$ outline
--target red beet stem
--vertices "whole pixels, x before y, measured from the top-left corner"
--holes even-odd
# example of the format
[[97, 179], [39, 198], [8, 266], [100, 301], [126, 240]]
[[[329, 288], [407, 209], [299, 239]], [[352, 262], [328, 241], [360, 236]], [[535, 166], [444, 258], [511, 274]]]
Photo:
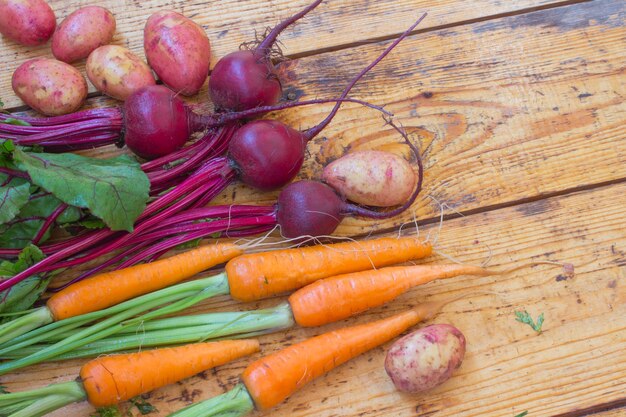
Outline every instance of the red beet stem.
[[66, 115], [47, 117], [38, 117], [18, 116], [7, 114], [0, 114], [0, 120], [5, 120], [11, 118], [15, 118], [26, 122], [33, 126], [47, 126], [62, 125], [68, 123], [91, 120], [98, 118], [112, 119], [114, 118], [122, 118], [120, 108], [116, 107], [112, 108], [100, 108], [84, 110]]
[[25, 172], [8, 168], [2, 167], [0, 167], [0, 173], [2, 173], [13, 177], [17, 177], [26, 179], [30, 180], [30, 176]]
[[265, 114], [269, 112], [278, 111], [301, 106], [342, 102], [347, 102], [356, 103], [379, 111], [388, 116], [393, 116], [393, 114], [382, 107], [361, 100], [349, 98], [341, 99], [317, 99], [295, 102], [283, 102], [275, 105], [267, 106], [261, 106], [248, 110], [237, 112], [220, 113], [216, 114], [208, 115], [206, 119], [206, 126], [210, 128], [223, 125], [227, 123], [251, 118]]
[[53, 293], [60, 291], [65, 288], [71, 285], [97, 273], [121, 261], [125, 258], [133, 253], [136, 253], [137, 250], [143, 247], [148, 246], [149, 242], [146, 242], [142, 245], [134, 245], [95, 267], [87, 271], [67, 282], [59, 286], [55, 287], [49, 287], [48, 291]]
[[100, 233], [94, 235], [93, 239], [85, 239], [72, 247], [66, 248], [53, 254], [34, 265], [6, 280], [0, 281], [0, 291], [3, 291], [17, 284], [30, 276], [35, 275], [41, 272], [45, 272], [47, 268], [59, 261], [63, 260], [77, 252], [88, 248], [92, 245], [99, 235], [106, 235], [109, 229], [99, 231]]
[[236, 125], [230, 124], [221, 128], [216, 132], [209, 132], [197, 141], [202, 143], [201, 149], [195, 149], [195, 153], [188, 157], [186, 161], [170, 169], [149, 173], [148, 175], [153, 189], [157, 186], [182, 175], [190, 171], [191, 169], [204, 161], [222, 154], [226, 151], [228, 144], [236, 129]]
[[12, 137], [8, 135], [8, 139], [13, 139], [17, 145], [28, 146], [37, 145], [43, 142], [49, 141], [53, 141], [61, 139], [71, 139], [75, 138], [80, 139], [85, 137], [89, 138], [95, 134], [103, 132], [108, 133], [112, 132], [117, 134], [121, 131], [122, 123], [110, 123], [110, 121], [103, 121], [97, 120], [90, 122], [82, 122], [75, 125], [69, 125], [50, 131], [36, 133], [22, 137]]
[[65, 124], [59, 127], [43, 126], [27, 126], [7, 124], [0, 124], [0, 131], [4, 136], [9, 135], [15, 135], [19, 137], [29, 138], [34, 136], [44, 138], [48, 136], [52, 137], [59, 136], [57, 132], [66, 131], [70, 132], [84, 130], [90, 128], [116, 128], [119, 130], [121, 127], [122, 120], [117, 118], [105, 119], [97, 118], [92, 120], [75, 122]]
[[[81, 117], [76, 120], [69, 119], [65, 124], [49, 123], [41, 123], [35, 126], [0, 125], [0, 133], [4, 138], [13, 140], [17, 145], [28, 146], [39, 145], [48, 147], [53, 145], [57, 150], [70, 149], [76, 149], [79, 141], [83, 149], [88, 142], [92, 146], [119, 143], [123, 122], [119, 108], [114, 112], [105, 113], [107, 117], [99, 117], [85, 120]], [[105, 143], [104, 138], [109, 140]], [[97, 137], [96, 141], [93, 136]]]
[[257, 228], [260, 226], [275, 226], [276, 221], [273, 215], [268, 216], [248, 217], [229, 219], [224, 219], [206, 223], [199, 223], [201, 230], [195, 230], [188, 233], [178, 232], [174, 233], [184, 233], [160, 242], [146, 250], [139, 253], [120, 264], [119, 268], [131, 266], [159, 252], [168, 250], [187, 242], [200, 238], [206, 237], [216, 233], [228, 233], [229, 230], [240, 230], [250, 228]]
[[63, 139], [47, 141], [49, 140], [40, 142], [37, 145], [44, 147], [46, 152], [63, 152], [88, 149], [110, 145], [112, 144], [121, 145], [119, 138], [119, 133], [113, 133], [109, 132], [81, 137], [72, 137], [70, 142], [67, 140], [71, 138], [68, 136]]
[[68, 207], [68, 204], [62, 203], [50, 214], [35, 236], [32, 240], [32, 245], [38, 245], [41, 240], [45, 234], [56, 220]]
[[274, 27], [262, 42], [255, 48], [255, 53], [262, 57], [270, 58], [269, 57], [271, 50], [277, 38], [283, 30], [303, 17], [320, 4], [323, 0], [316, 0], [298, 13], [283, 21]]
[[155, 230], [177, 224], [188, 222], [196, 222], [205, 219], [228, 217], [247, 217], [265, 216], [274, 213], [275, 209], [273, 206], [234, 205], [219, 205], [207, 207], [198, 208], [191, 210], [187, 210], [161, 222], [155, 226]]

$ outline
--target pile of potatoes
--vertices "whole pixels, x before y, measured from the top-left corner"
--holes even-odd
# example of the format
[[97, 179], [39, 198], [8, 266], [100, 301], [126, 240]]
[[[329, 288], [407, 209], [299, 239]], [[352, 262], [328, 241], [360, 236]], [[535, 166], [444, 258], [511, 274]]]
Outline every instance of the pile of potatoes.
[[82, 106], [87, 96], [87, 82], [81, 73], [70, 64], [86, 58], [86, 70], [87, 76], [96, 89], [118, 100], [124, 100], [133, 92], [145, 86], [156, 84], [154, 72], [159, 79], [173, 90], [187, 96], [196, 95], [208, 77], [210, 60], [210, 42], [202, 27], [179, 13], [171, 11], [161, 11], [153, 14], [146, 23], [144, 30], [144, 46], [148, 64], [125, 47], [110, 44], [113, 40], [116, 29], [116, 17], [108, 10], [99, 6], [87, 6], [74, 11], [57, 26], [54, 11], [44, 0], [0, 0], [0, 34], [22, 45], [33, 46], [45, 44], [51, 39], [51, 50], [55, 59], [42, 57], [27, 60], [18, 67], [12, 77], [12, 89], [25, 103], [40, 113], [51, 116], [67, 114], [75, 111]]

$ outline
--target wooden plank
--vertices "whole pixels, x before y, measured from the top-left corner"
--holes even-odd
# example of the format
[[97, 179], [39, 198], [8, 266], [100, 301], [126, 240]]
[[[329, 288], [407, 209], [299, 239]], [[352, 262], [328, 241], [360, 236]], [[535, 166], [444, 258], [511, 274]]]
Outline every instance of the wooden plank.
[[[427, 395], [409, 396], [395, 394], [381, 367], [385, 351], [380, 348], [314, 383], [275, 411], [256, 415], [301, 416], [326, 416], [349, 415], [514, 416], [527, 409], [530, 415], [576, 416], [605, 404], [624, 403], [626, 327], [623, 280], [626, 274], [625, 183], [567, 196], [546, 199], [445, 222], [439, 241], [443, 252], [466, 262], [481, 263], [492, 250], [492, 266], [502, 268], [531, 259], [573, 260], [579, 273], [572, 279], [566, 279], [548, 266], [497, 279], [458, 279], [413, 291], [391, 305], [350, 321], [354, 324], [403, 309], [424, 298], [446, 299], [465, 292], [492, 291], [501, 295], [477, 295], [450, 305], [436, 322], [451, 322], [464, 331], [470, 343], [465, 364], [452, 381]], [[589, 187], [625, 179], [624, 106], [624, 6], [618, 1], [597, 2], [486, 22], [414, 36], [386, 61], [357, 95], [378, 102], [387, 102], [403, 123], [420, 138], [426, 150], [427, 193], [460, 211], [480, 211], [578, 187]], [[341, 154], [345, 148], [388, 147], [398, 139], [381, 126], [377, 115], [349, 106], [326, 133], [331, 140], [318, 140], [310, 147], [311, 155], [302, 176], [314, 176], [321, 164]], [[364, 65], [383, 47], [382, 43], [301, 59], [291, 64], [293, 92], [310, 97], [333, 94], [347, 79], [346, 74]], [[153, 394], [150, 399], [163, 415], [191, 401], [209, 397], [230, 388], [247, 362], [243, 360]], [[18, 390], [74, 378], [82, 360], [37, 366], [0, 379], [0, 383]], [[296, 330], [262, 338], [266, 353], [335, 326], [322, 329]], [[545, 332], [540, 336], [513, 320], [515, 309], [546, 314]], [[284, 113], [283, 119], [307, 127], [320, 118], [327, 106]], [[374, 224], [347, 220], [340, 233], [356, 233], [393, 226], [411, 216]], [[230, 201], [235, 191], [238, 201], [272, 201], [274, 194], [259, 195], [237, 186], [223, 195], [221, 201]], [[414, 207], [419, 218], [435, 217], [439, 207], [426, 199]], [[56, 412], [54, 416], [87, 416], [92, 410], [84, 403]], [[223, 297], [193, 310], [242, 308]], [[242, 307], [274, 305], [278, 299]], [[436, 225], [421, 232], [436, 234]]]
[[[357, 42], [383, 38], [401, 32], [403, 27], [409, 27], [421, 11], [429, 11], [430, 17], [420, 28], [426, 28], [445, 25], [533, 8], [569, 3], [573, 0], [520, 0], [513, 2], [504, 2], [496, 0], [481, 0], [470, 2], [455, 0], [385, 0], [373, 2], [364, 0], [352, 1], [345, 0], [325, 2], [305, 21], [287, 32], [280, 38], [288, 55], [307, 54], [323, 48], [331, 48]], [[181, 12], [203, 26], [212, 42], [213, 62], [225, 54], [237, 49], [242, 42], [254, 39], [255, 31], [260, 32], [307, 5], [310, 0], [276, 0], [269, 2], [262, 0], [223, 0], [218, 2], [171, 0], [129, 1], [103, 0], [97, 4], [109, 8], [116, 16], [118, 27], [114, 43], [126, 46], [143, 57], [143, 25], [148, 16], [158, 10], [171, 9]], [[3, 64], [3, 70], [0, 76], [0, 95], [8, 109], [22, 103], [13, 93], [10, 86], [11, 76], [15, 68], [27, 59], [43, 56], [52, 57], [49, 44], [38, 47], [24, 47], [0, 37], [0, 60]], [[94, 3], [87, 0], [50, 0], [50, 4], [56, 12], [58, 22], [79, 7]], [[84, 61], [77, 65], [84, 75]]]
[[[547, 199], [457, 219], [444, 223], [439, 233], [437, 224], [421, 230], [422, 236], [437, 237], [439, 250], [464, 262], [478, 264], [489, 259], [491, 267], [503, 269], [531, 261], [547, 260], [575, 262], [576, 275], [568, 278], [557, 267], [540, 266], [501, 277], [472, 278], [464, 277], [430, 284], [411, 291], [387, 306], [342, 323], [317, 329], [298, 329], [261, 337], [263, 352], [268, 353], [288, 344], [339, 326], [363, 322], [404, 310], [424, 300], [443, 300], [471, 294], [447, 306], [434, 322], [451, 323], [463, 331], [468, 340], [468, 350], [463, 365], [447, 383], [426, 394], [409, 396], [397, 393], [384, 372], [383, 363], [387, 345], [364, 355], [311, 384], [276, 409], [256, 416], [416, 416], [513, 416], [528, 409], [530, 416], [563, 415], [624, 399], [626, 364], [626, 239], [626, 187], [624, 183], [561, 197]], [[216, 395], [232, 387], [248, 360], [242, 360], [157, 391], [148, 399], [161, 411], [154, 416], [164, 416], [186, 404]], [[30, 367], [22, 372], [0, 377], [0, 383], [12, 390], [19, 390], [71, 379], [77, 374], [80, 360]], [[529, 327], [515, 321], [514, 311], [526, 310], [535, 317], [543, 312], [546, 318], [542, 334], [538, 335]], [[87, 417], [92, 408], [82, 402], [51, 415]], [[241, 305], [222, 299], [204, 304], [203, 309], [240, 309]], [[275, 305], [279, 299], [243, 306], [253, 308]], [[445, 261], [440, 256], [431, 261]]]

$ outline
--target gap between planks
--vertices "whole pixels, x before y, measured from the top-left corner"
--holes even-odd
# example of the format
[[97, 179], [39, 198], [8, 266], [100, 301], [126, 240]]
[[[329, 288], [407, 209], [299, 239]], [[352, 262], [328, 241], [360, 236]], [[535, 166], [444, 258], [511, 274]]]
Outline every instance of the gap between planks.
[[551, 417], [595, 417], [593, 416], [601, 417], [605, 416], [605, 412], [607, 417], [612, 416], [616, 417], [626, 415], [626, 408], [621, 408], [626, 406], [626, 398], [624, 398], [619, 400], [597, 405], [577, 411], [558, 414]]
[[[534, 12], [558, 8], [572, 5], [592, 2], [593, 0], [562, 0], [564, 1], [538, 6], [530, 7], [518, 10], [495, 14], [472, 19], [463, 20], [446, 24], [434, 26], [428, 28], [415, 30], [410, 32], [409, 36], [413, 36], [417, 34], [427, 33], [477, 23], [498, 19], [526, 14]], [[382, 42], [397, 38], [403, 32], [399, 32], [390, 35], [368, 38], [361, 41], [341, 44], [325, 48], [320, 48], [314, 51], [290, 54], [285, 55], [286, 60], [293, 60], [322, 54], [335, 52], [364, 45]], [[3, 109], [9, 112], [18, 112], [31, 110], [28, 105], [21, 105]], [[96, 91], [88, 93], [87, 100], [104, 95], [100, 92]], [[161, 80], [157, 80], [157, 84], [162, 84]]]
[[[595, 0], [564, 0], [564, 1], [538, 6], [530, 7], [522, 9], [464, 20], [430, 27], [422, 29], [417, 28], [408, 35], [413, 36], [417, 34], [428, 33], [461, 26], [520, 15], [567, 6], [584, 3], [588, 3]], [[296, 59], [334, 52], [364, 45], [382, 42], [394, 39], [404, 32], [399, 32], [393, 34], [376, 37], [368, 38], [361, 41], [341, 44], [325, 48], [320, 48], [314, 51], [296, 53], [287, 55], [287, 59]], [[417, 12], [416, 17], [421, 13], [427, 12], [427, 10]]]
[[[617, 179], [579, 186], [542, 194], [534, 196], [475, 208], [464, 211], [455, 209], [452, 213], [420, 219], [417, 220], [420, 227], [424, 226], [452, 220], [463, 217], [482, 214], [503, 209], [557, 197], [562, 197], [581, 192], [590, 191], [601, 188], [626, 183], [626, 177]], [[374, 236], [388, 234], [397, 230], [397, 226], [378, 230], [373, 233], [357, 235], [352, 237]], [[554, 417], [578, 417], [580, 414], [565, 414]], [[422, 195], [423, 199], [429, 196]], [[626, 399], [622, 405], [626, 405]]]

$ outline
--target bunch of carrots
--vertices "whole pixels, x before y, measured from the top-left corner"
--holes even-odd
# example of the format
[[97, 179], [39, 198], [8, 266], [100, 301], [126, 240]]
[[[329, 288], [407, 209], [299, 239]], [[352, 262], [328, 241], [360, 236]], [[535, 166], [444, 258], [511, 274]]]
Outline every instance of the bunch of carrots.
[[[8, 360], [0, 364], [0, 374], [43, 361], [92, 356], [118, 351], [131, 352], [139, 348], [172, 345], [176, 347], [99, 357], [87, 363], [81, 370], [79, 380], [25, 392], [0, 395], [0, 416], [39, 416], [70, 403], [86, 399], [96, 406], [108, 406], [257, 351], [260, 345], [250, 337], [298, 325], [308, 327], [335, 322], [388, 302], [415, 286], [460, 275], [500, 275], [516, 270], [498, 271], [463, 264], [391, 266], [395, 264], [427, 257], [433, 252], [432, 245], [413, 236], [365, 240], [244, 254], [246, 248], [230, 243], [208, 245], [150, 263], [101, 274], [72, 285], [50, 298], [45, 306], [0, 327], [0, 357]], [[228, 393], [177, 412], [172, 416], [241, 416], [253, 409], [267, 409], [275, 406], [308, 382], [356, 356], [393, 338], [419, 322], [434, 317], [447, 302], [432, 302], [378, 321], [333, 331], [296, 344], [252, 363], [244, 372], [241, 383]], [[213, 295], [228, 294], [240, 301], [257, 300], [293, 291], [286, 302], [267, 310], [217, 313], [156, 319], [162, 315], [177, 312]], [[225, 272], [205, 278], [182, 282], [200, 272], [227, 261]], [[209, 341], [224, 338], [243, 339], [226, 341]]]

